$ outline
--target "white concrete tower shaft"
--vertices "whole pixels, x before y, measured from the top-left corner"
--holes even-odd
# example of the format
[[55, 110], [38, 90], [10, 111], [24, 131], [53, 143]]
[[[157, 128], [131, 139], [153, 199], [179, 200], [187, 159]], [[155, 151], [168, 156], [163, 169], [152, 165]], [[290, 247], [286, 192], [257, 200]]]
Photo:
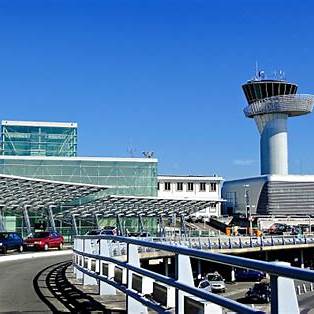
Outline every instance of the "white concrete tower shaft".
[[261, 136], [260, 139], [260, 169], [261, 174], [273, 174], [288, 175], [288, 144], [287, 125], [287, 121], [288, 115], [283, 113], [272, 114], [258, 115], [254, 117], [254, 119], [258, 127]]
[[297, 88], [296, 84], [275, 80], [252, 80], [243, 85], [243, 89], [249, 105], [244, 110], [245, 115], [250, 118], [254, 118], [260, 134], [260, 159], [261, 175], [269, 174], [288, 175], [288, 142], [287, 121], [288, 117], [303, 115], [311, 112], [313, 108], [313, 96], [296, 94]]

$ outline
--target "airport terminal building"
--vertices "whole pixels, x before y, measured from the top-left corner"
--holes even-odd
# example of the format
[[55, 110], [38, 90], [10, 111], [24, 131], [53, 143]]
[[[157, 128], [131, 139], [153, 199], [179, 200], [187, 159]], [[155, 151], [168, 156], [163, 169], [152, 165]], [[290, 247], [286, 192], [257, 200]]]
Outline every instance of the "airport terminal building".
[[[102, 157], [77, 157], [77, 123], [36, 122], [22, 121], [10, 121], [4, 120], [1, 125], [0, 176], [4, 176], [5, 183], [7, 176], [51, 181], [62, 184], [77, 184], [104, 187], [106, 188], [89, 197], [88, 201], [94, 201], [107, 195], [117, 195], [147, 197], [157, 197], [157, 159], [151, 158], [124, 158]], [[4, 211], [4, 223], [7, 230], [14, 230], [23, 227], [24, 222], [21, 213], [13, 207], [8, 205], [4, 196], [0, 196], [0, 200]], [[38, 212], [32, 212], [32, 205], [29, 209], [30, 220], [32, 224], [40, 218]], [[58, 202], [64, 206], [68, 203], [63, 199]]]

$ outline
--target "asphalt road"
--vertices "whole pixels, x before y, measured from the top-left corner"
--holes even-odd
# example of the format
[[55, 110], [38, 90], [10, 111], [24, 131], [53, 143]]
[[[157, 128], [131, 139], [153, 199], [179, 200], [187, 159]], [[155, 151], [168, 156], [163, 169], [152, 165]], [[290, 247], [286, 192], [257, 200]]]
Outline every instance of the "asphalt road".
[[46, 304], [42, 302], [36, 293], [33, 284], [33, 280], [40, 271], [51, 265], [71, 259], [71, 255], [67, 255], [63, 256], [55, 256], [38, 258], [34, 258], [30, 260], [24, 260], [12, 261], [0, 263], [0, 312], [18, 312], [41, 313], [51, 312], [51, 311]]

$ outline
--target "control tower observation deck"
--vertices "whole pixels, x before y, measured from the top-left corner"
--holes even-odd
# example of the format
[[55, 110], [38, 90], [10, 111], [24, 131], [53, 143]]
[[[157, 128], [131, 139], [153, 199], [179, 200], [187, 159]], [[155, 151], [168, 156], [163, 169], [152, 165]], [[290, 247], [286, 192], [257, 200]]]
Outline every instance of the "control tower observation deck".
[[288, 154], [287, 131], [287, 118], [307, 114], [312, 112], [314, 99], [313, 95], [297, 94], [297, 85], [283, 80], [276, 80], [264, 79], [264, 75], [258, 74], [254, 79], [249, 81], [242, 86], [244, 92], [249, 106], [244, 108], [245, 115], [250, 118], [254, 118], [260, 134], [260, 151], [261, 175], [269, 174], [288, 175]]

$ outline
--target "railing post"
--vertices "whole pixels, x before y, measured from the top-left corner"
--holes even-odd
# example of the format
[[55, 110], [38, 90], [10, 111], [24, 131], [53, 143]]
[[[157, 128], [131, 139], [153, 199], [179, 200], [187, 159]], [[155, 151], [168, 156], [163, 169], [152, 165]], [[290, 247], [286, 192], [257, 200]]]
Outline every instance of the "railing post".
[[[83, 285], [97, 285], [97, 280], [94, 278], [85, 274], [84, 273], [83, 281]], [[90, 239], [84, 239], [84, 252], [91, 254], [93, 254], [92, 247], [92, 240]], [[88, 260], [87, 268], [90, 272], [91, 271], [91, 267], [92, 259], [90, 258], [88, 258], [87, 262]]]
[[[289, 278], [282, 277], [270, 274], [271, 292], [271, 314], [284, 313], [288, 313], [295, 314], [299, 313], [299, 309], [297, 297], [294, 285], [294, 280]], [[276, 265], [285, 266], [290, 266], [290, 264], [286, 262], [272, 262]]]
[[270, 276], [271, 292], [271, 314], [278, 314], [278, 277], [274, 275], [272, 275]]
[[[100, 270], [100, 275], [105, 276], [110, 280], [114, 277], [114, 264], [112, 263], [107, 262], [103, 262], [99, 265], [101, 265]], [[116, 289], [112, 286], [104, 281], [100, 281], [100, 295], [116, 295]], [[103, 256], [110, 256], [109, 245], [109, 241], [108, 240], [104, 240], [100, 242], [100, 255]], [[104, 274], [104, 272], [105, 271], [108, 273]], [[105, 268], [104, 265], [108, 265]]]
[[[175, 279], [177, 282], [179, 275], [179, 255], [177, 254], [175, 254], [174, 262], [175, 262]], [[180, 314], [179, 309], [179, 292], [177, 288], [175, 290], [175, 314]]]
[[[143, 314], [147, 314], [147, 307], [145, 306], [140, 302], [136, 300], [131, 297], [127, 296], [126, 299], [127, 313]], [[136, 267], [140, 267], [140, 261], [138, 251], [138, 247], [137, 245], [129, 244], [128, 242], [127, 247], [127, 263], [131, 265]], [[133, 274], [134, 272], [127, 269], [127, 288], [131, 290], [132, 288], [132, 280]], [[144, 288], [144, 280], [145, 277], [142, 277], [142, 288]], [[153, 285], [152, 280], [149, 285]], [[147, 290], [148, 288], [149, 287], [145, 287]], [[151, 291], [152, 293], [152, 288]]]

